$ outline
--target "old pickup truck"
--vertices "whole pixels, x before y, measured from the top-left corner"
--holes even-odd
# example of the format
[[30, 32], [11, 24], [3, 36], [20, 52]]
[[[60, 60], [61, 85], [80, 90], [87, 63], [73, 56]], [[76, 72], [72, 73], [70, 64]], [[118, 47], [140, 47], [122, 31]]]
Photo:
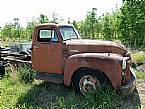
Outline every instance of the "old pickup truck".
[[41, 24], [36, 26], [33, 32], [32, 43], [32, 66], [37, 72], [36, 79], [44, 80], [56, 83], [62, 83], [68, 86], [73, 84], [75, 91], [84, 94], [93, 90], [100, 87], [110, 85], [115, 90], [119, 90], [123, 94], [130, 94], [134, 90], [135, 86], [135, 74], [131, 71], [130, 66], [131, 57], [124, 46], [115, 43], [110, 41], [94, 40], [81, 39], [80, 35], [77, 31], [72, 25], [68, 24], [60, 24], [49, 23], [45, 24]]

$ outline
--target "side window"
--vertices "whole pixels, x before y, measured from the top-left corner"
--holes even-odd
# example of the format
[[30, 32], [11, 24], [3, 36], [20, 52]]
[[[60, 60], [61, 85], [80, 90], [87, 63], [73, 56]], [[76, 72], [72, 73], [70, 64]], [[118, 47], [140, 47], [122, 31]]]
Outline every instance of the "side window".
[[58, 42], [58, 38], [56, 32], [52, 29], [40, 29], [38, 33], [38, 39], [36, 39], [40, 42]]
[[58, 37], [55, 31], [53, 29], [52, 33], [51, 42], [58, 42]]

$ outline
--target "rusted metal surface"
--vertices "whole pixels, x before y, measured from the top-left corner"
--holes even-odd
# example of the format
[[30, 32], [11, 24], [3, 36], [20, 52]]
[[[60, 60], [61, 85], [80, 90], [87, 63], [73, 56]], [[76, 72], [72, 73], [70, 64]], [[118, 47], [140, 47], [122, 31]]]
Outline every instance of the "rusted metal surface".
[[14, 43], [10, 44], [10, 53], [16, 53], [20, 54], [23, 53], [27, 54], [31, 54], [31, 50], [30, 50], [32, 43], [30, 42], [26, 42], [28, 43]]
[[62, 74], [62, 53], [61, 44], [59, 43], [55, 44], [51, 43], [53, 44], [49, 44], [37, 43], [39, 45], [36, 45], [40, 48], [33, 48], [32, 55], [32, 61], [33, 65], [32, 63], [34, 69], [40, 72], [48, 72]]
[[15, 63], [19, 63], [30, 64], [31, 66], [32, 62], [30, 61], [26, 61], [18, 59], [11, 58], [7, 57], [3, 58], [5, 61], [14, 62]]
[[32, 63], [33, 63], [32, 65], [34, 69], [40, 72], [49, 72], [53, 73], [62, 74], [62, 50], [63, 52], [62, 48], [61, 37], [59, 37], [59, 42], [57, 43], [45, 42], [41, 42], [37, 41], [38, 35], [39, 28], [40, 29], [46, 29], [53, 28], [56, 32], [58, 35], [58, 36], [60, 35], [56, 27], [57, 26], [49, 25], [49, 27], [46, 25], [41, 25], [37, 27], [34, 31], [33, 35], [32, 50], [33, 48], [32, 53]]
[[135, 82], [136, 78], [135, 75], [131, 74], [131, 78], [130, 81], [125, 82], [125, 84], [119, 88], [120, 93], [125, 96], [131, 93], [132, 91], [133, 93], [134, 88], [135, 90], [136, 84], [136, 80]]
[[[77, 39], [63, 40], [62, 34], [61, 33], [59, 29], [61, 26], [70, 27], [70, 25], [52, 24], [42, 24], [35, 27], [33, 34], [32, 47], [32, 64], [33, 68], [39, 72], [43, 72], [57, 74], [64, 74], [64, 84], [69, 85], [70, 85], [72, 75], [77, 70], [84, 67], [87, 68], [97, 69], [105, 73], [105, 74], [109, 79], [111, 81], [112, 85], [115, 89], [118, 89], [123, 84], [122, 81], [122, 77], [125, 76], [125, 78], [124, 82], [129, 81], [130, 77], [129, 63], [127, 63], [127, 69], [125, 70], [122, 69], [122, 65], [121, 65], [124, 59], [126, 63], [130, 60], [130, 56], [127, 52], [126, 48], [123, 46], [110, 41], [83, 40], [79, 38]], [[43, 29], [45, 30], [49, 29], [53, 29], [57, 35], [59, 41], [55, 43], [50, 41], [46, 42], [41, 41], [38, 41], [39, 29]]]
[[37, 72], [35, 76], [36, 79], [44, 80], [47, 81], [59, 84], [63, 84], [64, 80], [63, 76], [64, 77], [65, 76], [61, 75], [54, 74], [43, 72], [44, 73], [40, 72]]
[[3, 48], [0, 50], [0, 61], [2, 64], [2, 65], [6, 67], [9, 63], [13, 64], [17, 64], [18, 65], [23, 64], [30, 65], [30, 67], [32, 63], [31, 62], [31, 58], [30, 54], [29, 56], [24, 54], [12, 53], [10, 53], [9, 49]]
[[127, 53], [126, 48], [123, 47], [118, 44], [115, 43], [110, 41], [93, 40], [89, 40], [83, 39], [85, 40], [79, 39], [81, 40], [72, 40], [66, 41], [66, 45], [68, 45], [68, 50], [70, 55], [78, 53], [113, 53], [122, 55], [126, 53], [126, 51]]
[[[121, 61], [121, 57], [116, 55], [110, 54], [109, 56], [106, 52], [105, 54], [101, 53], [86, 53], [82, 54], [77, 54], [70, 57], [69, 58], [66, 62], [65, 70], [64, 71], [64, 75], [67, 75], [64, 78], [64, 83], [67, 85], [69, 85], [71, 80], [71, 78], [73, 74], [73, 72], [80, 68], [87, 68], [98, 69], [105, 73], [110, 80], [110, 81], [114, 81], [112, 82], [111, 82], [113, 87], [117, 89], [117, 88], [121, 86], [121, 79], [122, 79], [121, 75], [122, 71], [121, 67], [119, 63]], [[76, 64], [71, 64], [74, 63]]]
[[[0, 39], [0, 77], [3, 77], [5, 74], [5, 66], [6, 68], [9, 64], [18, 65], [22, 64], [26, 64], [30, 66], [31, 66], [31, 55], [21, 54], [17, 53], [19, 52], [13, 52], [12, 54], [9, 48], [4, 48], [2, 47], [1, 38]], [[17, 67], [16, 65], [15, 67]]]

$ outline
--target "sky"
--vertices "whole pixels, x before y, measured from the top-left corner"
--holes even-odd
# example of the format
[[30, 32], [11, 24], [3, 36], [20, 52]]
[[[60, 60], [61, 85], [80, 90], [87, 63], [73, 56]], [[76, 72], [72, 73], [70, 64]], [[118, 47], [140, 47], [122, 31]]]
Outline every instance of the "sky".
[[5, 26], [3, 25], [9, 22], [13, 22], [14, 17], [15, 18], [19, 18], [20, 20], [20, 25], [22, 26], [26, 26], [26, 23], [31, 20], [37, 18], [40, 14], [44, 14], [48, 16], [51, 19], [52, 14], [55, 12], [58, 16], [63, 18], [66, 22], [69, 17], [71, 19], [69, 20], [74, 20], [79, 21], [84, 19], [87, 12], [91, 10], [93, 8], [97, 8], [97, 13], [98, 15], [102, 15], [103, 13], [110, 12], [113, 10], [115, 10], [116, 7], [120, 8], [122, 4], [122, 0], [0, 0], [0, 26]]

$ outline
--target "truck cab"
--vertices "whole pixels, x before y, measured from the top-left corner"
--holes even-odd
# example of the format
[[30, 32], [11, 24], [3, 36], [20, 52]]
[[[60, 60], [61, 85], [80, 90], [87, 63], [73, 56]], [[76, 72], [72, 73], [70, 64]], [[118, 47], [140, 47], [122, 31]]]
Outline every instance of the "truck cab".
[[96, 88], [104, 85], [110, 85], [116, 90], [122, 90], [122, 93], [131, 93], [135, 87], [135, 78], [134, 73], [132, 73], [129, 65], [131, 58], [126, 49], [123, 45], [117, 44], [111, 41], [93, 40], [82, 39], [77, 31], [72, 25], [68, 24], [62, 24], [46, 23], [48, 24], [43, 24], [36, 26], [33, 33], [32, 42], [32, 67], [37, 71], [36, 78], [39, 79], [57, 83], [63, 83], [68, 86], [73, 84], [75, 91], [84, 94], [89, 91], [96, 89]]

